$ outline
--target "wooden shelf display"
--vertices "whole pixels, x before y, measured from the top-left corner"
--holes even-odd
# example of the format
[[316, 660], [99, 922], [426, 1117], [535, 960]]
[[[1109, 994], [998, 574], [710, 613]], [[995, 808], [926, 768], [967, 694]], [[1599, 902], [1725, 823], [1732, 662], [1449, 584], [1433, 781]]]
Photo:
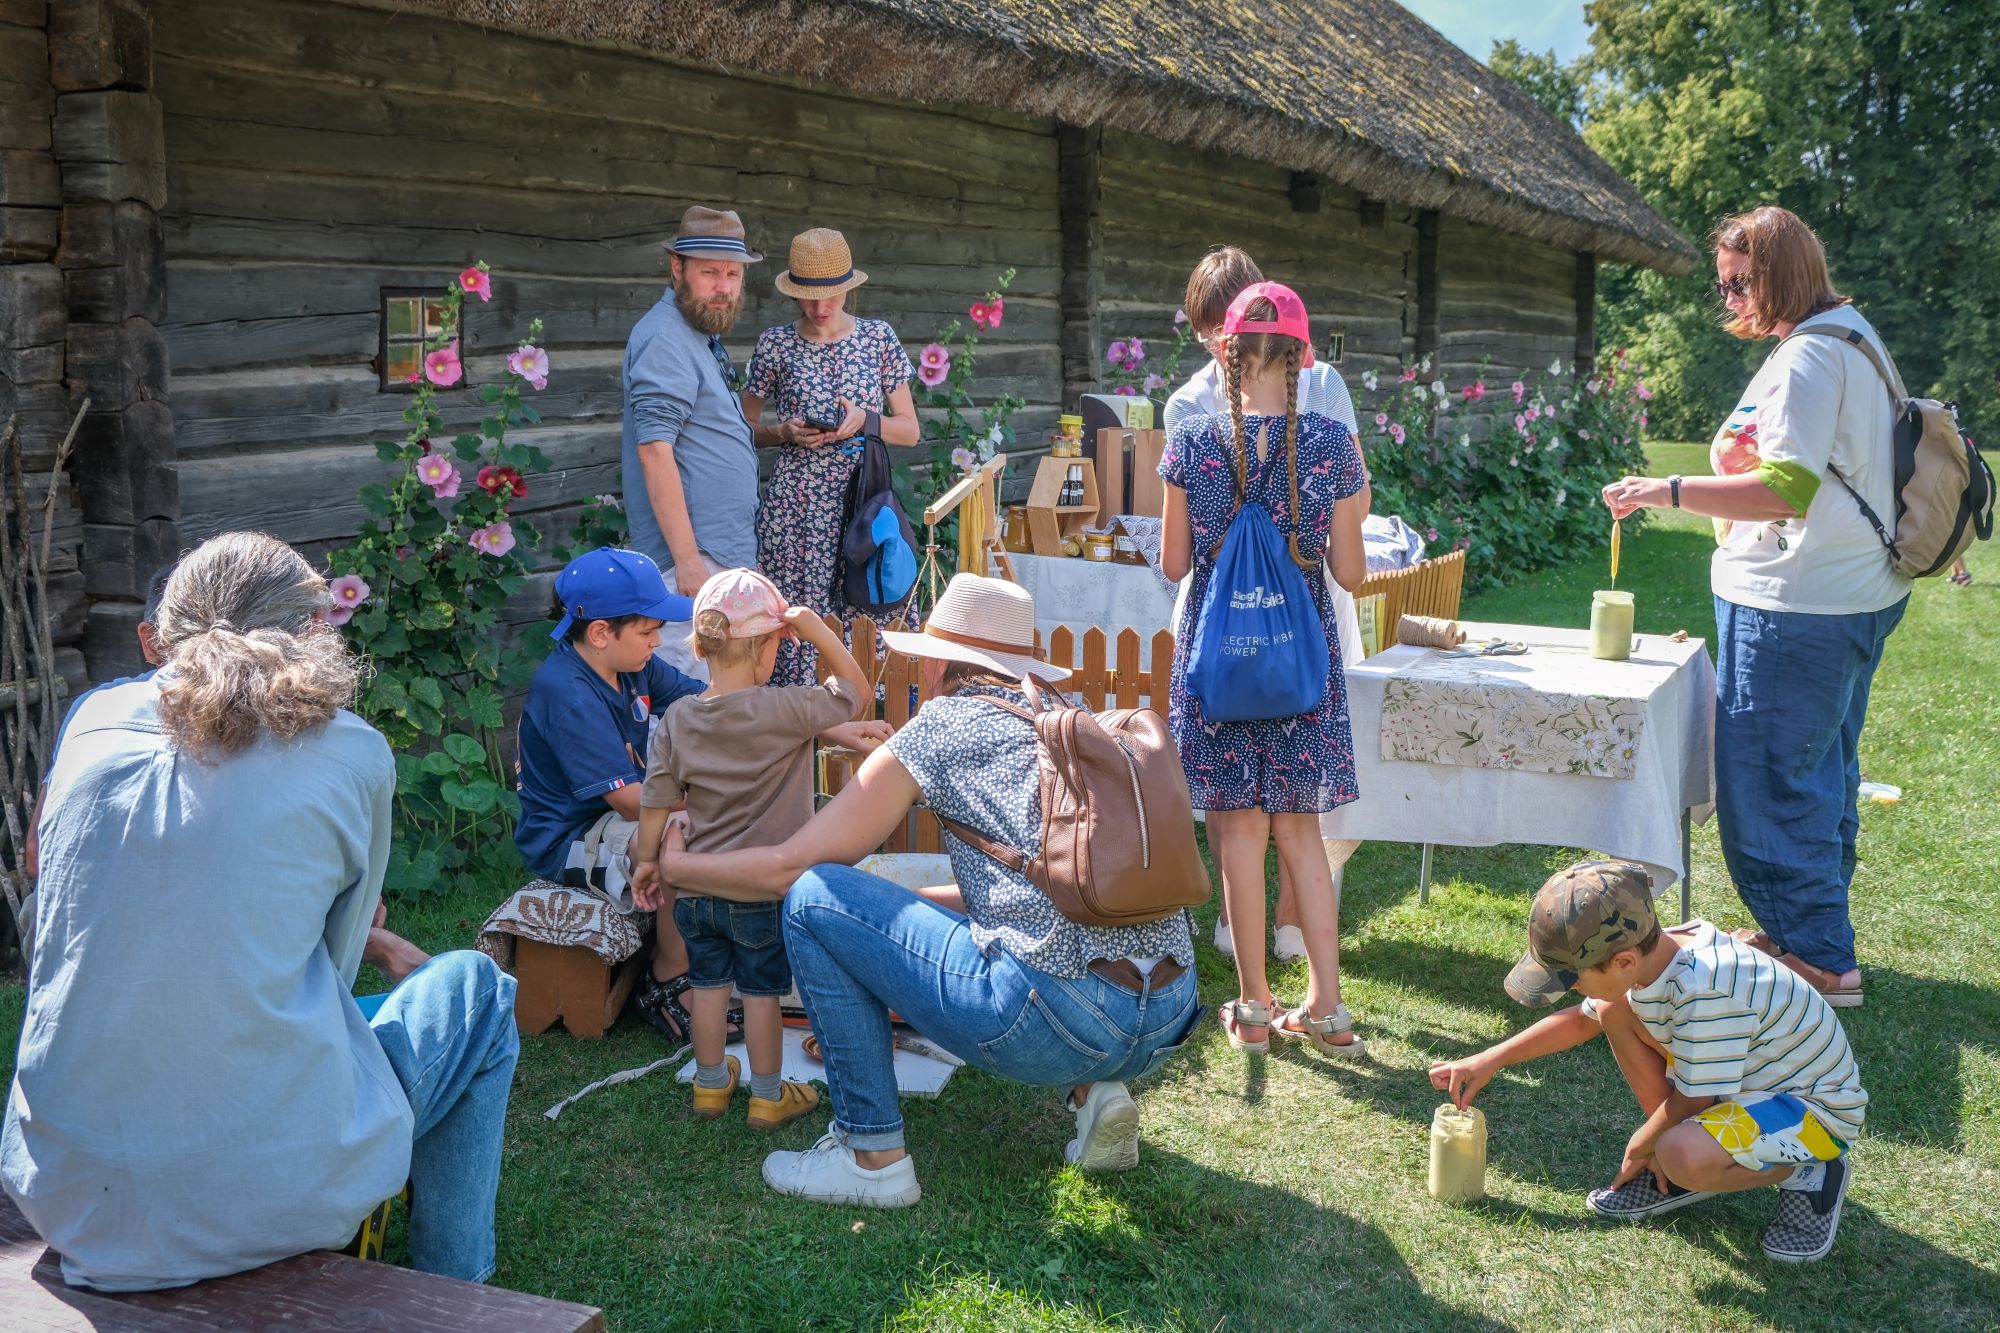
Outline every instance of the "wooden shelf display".
[[[1100, 500], [1095, 468], [1089, 459], [1046, 456], [1040, 460], [1026, 505], [1029, 534], [1034, 553], [1041, 556], [1063, 555], [1062, 544], [1064, 538], [1080, 534], [1100, 512]], [[1059, 505], [1057, 501], [1073, 468], [1081, 481], [1085, 498], [1083, 504]]]

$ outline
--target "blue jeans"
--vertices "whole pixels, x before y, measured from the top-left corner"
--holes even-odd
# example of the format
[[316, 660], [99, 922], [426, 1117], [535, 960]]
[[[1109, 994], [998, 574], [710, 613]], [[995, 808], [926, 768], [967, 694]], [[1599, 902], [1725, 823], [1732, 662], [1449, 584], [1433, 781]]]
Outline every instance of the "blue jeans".
[[369, 1020], [414, 1111], [409, 1241], [414, 1268], [478, 1283], [491, 1277], [496, 1263], [495, 1212], [507, 1102], [520, 1043], [514, 1020], [515, 981], [483, 954], [461, 950], [435, 955], [385, 996]]
[[1848, 891], [1856, 864], [1858, 751], [1872, 680], [1888, 637], [1903, 616], [1908, 598], [1878, 612], [1832, 615], [1774, 612], [1737, 605], [1715, 598], [1718, 637], [1715, 757], [1720, 838], [1727, 867], [1752, 915], [1780, 949], [1837, 975], [1857, 967]]
[[821, 864], [800, 878], [786, 897], [785, 936], [794, 974], [825, 1060], [835, 1128], [855, 1151], [887, 1150], [904, 1146], [903, 1126], [894, 1071], [890, 1010], [967, 1063], [1006, 1079], [1037, 1086], [1062, 1087], [1103, 1080], [1130, 1081], [1154, 1071], [1181, 1046], [1199, 1013], [1192, 968], [1157, 990], [1136, 993], [1093, 974], [1074, 980], [1055, 977], [1022, 964], [1001, 947], [984, 955], [973, 942], [968, 919], [877, 877], [840, 864]]

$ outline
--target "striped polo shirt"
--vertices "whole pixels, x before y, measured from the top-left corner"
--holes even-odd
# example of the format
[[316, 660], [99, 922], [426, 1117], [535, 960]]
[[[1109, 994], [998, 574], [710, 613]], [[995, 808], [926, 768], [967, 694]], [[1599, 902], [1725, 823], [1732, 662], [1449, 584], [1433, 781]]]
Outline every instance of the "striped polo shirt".
[[1834, 1011], [1807, 981], [1774, 958], [1750, 948], [1706, 921], [1695, 920], [1671, 933], [1682, 945], [1673, 961], [1653, 983], [1628, 992], [1634, 1014], [1673, 1059], [1669, 1073], [1682, 1095], [1726, 1100], [1744, 1093], [1789, 1093], [1807, 1102], [1836, 1134], [1852, 1140], [1860, 1131], [1868, 1098], [1846, 1035]]

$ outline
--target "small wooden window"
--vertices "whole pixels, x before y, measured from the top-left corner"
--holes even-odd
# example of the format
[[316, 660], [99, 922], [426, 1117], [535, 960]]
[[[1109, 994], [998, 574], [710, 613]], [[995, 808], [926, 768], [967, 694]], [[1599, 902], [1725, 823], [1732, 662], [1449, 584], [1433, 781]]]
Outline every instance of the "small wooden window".
[[413, 380], [421, 376], [427, 343], [443, 332], [446, 309], [446, 293], [440, 289], [404, 288], [383, 288], [377, 365], [383, 392], [413, 392]]
[[1326, 335], [1325, 354], [1325, 359], [1328, 363], [1337, 365], [1343, 361], [1345, 335], [1344, 330], [1333, 330]]

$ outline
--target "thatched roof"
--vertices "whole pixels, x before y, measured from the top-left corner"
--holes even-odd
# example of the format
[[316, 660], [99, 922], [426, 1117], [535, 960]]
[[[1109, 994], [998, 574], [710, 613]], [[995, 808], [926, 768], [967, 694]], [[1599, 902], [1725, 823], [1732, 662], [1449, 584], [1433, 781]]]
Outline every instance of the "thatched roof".
[[958, 101], [1119, 130], [1314, 172], [1375, 198], [1429, 208], [1615, 260], [1684, 272], [1697, 256], [1689, 242], [1568, 127], [1390, 0], [681, 0], [403, 0], [403, 4], [482, 24], [592, 44], [613, 44], [748, 71], [822, 80], [871, 94], [923, 102]]

